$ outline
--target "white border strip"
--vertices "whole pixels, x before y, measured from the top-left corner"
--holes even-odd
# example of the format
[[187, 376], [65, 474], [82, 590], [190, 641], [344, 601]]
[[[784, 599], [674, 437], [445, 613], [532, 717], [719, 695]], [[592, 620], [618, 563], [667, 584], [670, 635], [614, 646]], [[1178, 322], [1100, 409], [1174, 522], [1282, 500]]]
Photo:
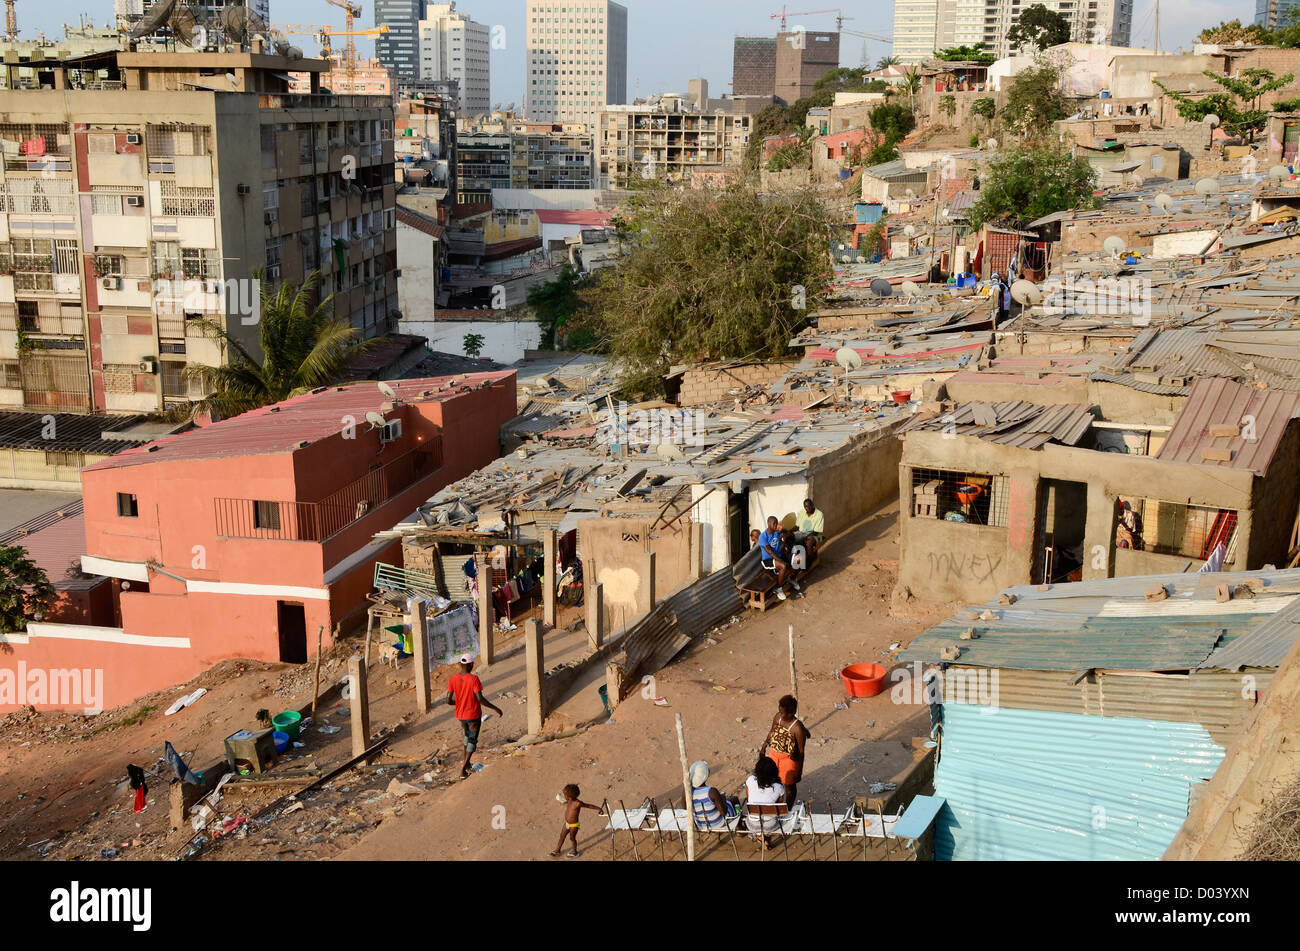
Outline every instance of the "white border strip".
[[187, 649], [191, 647], [190, 639], [186, 637], [173, 637], [127, 634], [122, 629], [76, 625], [45, 623], [30, 623], [27, 628], [27, 644], [34, 637], [80, 640], [138, 646], [161, 647]]
[[187, 593], [237, 594], [265, 596], [270, 597], [321, 600], [329, 600], [329, 591], [323, 588], [301, 587], [239, 583], [213, 582], [190, 580], [186, 583]]
[[148, 583], [149, 577], [148, 566], [143, 563], [121, 561], [90, 555], [83, 555], [81, 559], [82, 570], [86, 573], [139, 582]]

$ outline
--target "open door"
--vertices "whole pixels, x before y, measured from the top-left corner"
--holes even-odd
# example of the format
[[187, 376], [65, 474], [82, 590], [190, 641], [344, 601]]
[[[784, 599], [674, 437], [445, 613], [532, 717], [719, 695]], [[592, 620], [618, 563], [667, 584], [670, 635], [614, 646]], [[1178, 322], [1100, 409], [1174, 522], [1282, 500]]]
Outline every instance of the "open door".
[[1045, 479], [1040, 482], [1040, 489], [1033, 579], [1036, 584], [1080, 580], [1085, 556], [1084, 545], [1087, 511], [1087, 485], [1083, 483]]
[[278, 629], [280, 661], [284, 663], [306, 663], [308, 658], [305, 607], [302, 603], [277, 601], [278, 617]]

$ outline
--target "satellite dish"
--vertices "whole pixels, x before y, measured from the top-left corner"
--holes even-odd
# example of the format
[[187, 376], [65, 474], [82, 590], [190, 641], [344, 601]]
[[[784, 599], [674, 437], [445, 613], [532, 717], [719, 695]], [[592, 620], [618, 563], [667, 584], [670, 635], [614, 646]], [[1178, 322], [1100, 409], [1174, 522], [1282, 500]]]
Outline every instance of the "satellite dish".
[[1041, 291], [1036, 284], [1024, 279], [1018, 279], [1011, 284], [1010, 291], [1012, 298], [1023, 306], [1032, 306], [1041, 302], [1043, 296]]
[[374, 411], [370, 411], [366, 413], [365, 419], [370, 423], [373, 428], [381, 428], [387, 425], [387, 421], [383, 415]]
[[1195, 187], [1197, 194], [1206, 197], [1218, 194], [1220, 191], [1219, 183], [1215, 179], [1206, 177], [1197, 181]]
[[893, 295], [893, 287], [890, 282], [882, 278], [875, 278], [870, 285], [870, 289], [875, 296], [883, 298], [889, 297]]
[[177, 6], [177, 0], [160, 0], [151, 5], [142, 18], [130, 32], [130, 38], [137, 39], [147, 36], [157, 31], [165, 26], [171, 18]]
[[221, 25], [227, 39], [242, 46], [253, 33], [264, 31], [266, 27], [259, 17], [251, 13], [245, 5], [227, 6], [221, 14]]
[[905, 194], [910, 198], [915, 198], [915, 191], [911, 188], [906, 188]]
[[914, 225], [909, 224], [904, 228], [904, 232], [905, 236], [909, 237], [913, 237], [916, 233], [916, 229]]
[[1203, 117], [1202, 122], [1203, 124], [1212, 128], [1217, 127], [1220, 123], [1220, 118], [1215, 114], [1211, 113]]
[[669, 442], [661, 442], [655, 445], [655, 454], [658, 459], [665, 462], [676, 461], [683, 459], [684, 455], [682, 451], [676, 444]]
[[836, 363], [847, 371], [859, 368], [863, 365], [863, 360], [860, 354], [852, 348], [845, 346], [836, 351], [835, 358]]
[[1169, 194], [1161, 192], [1155, 196], [1154, 203], [1162, 212], [1169, 214], [1173, 206], [1173, 199]]
[[853, 259], [851, 255], [847, 254], [843, 254], [841, 258], [842, 263], [849, 264], [847, 263], [852, 263]]
[[1122, 238], [1113, 235], [1106, 238], [1103, 244], [1103, 249], [1115, 259], [1126, 250], [1126, 244]]
[[1271, 181], [1278, 182], [1288, 179], [1291, 175], [1291, 171], [1287, 166], [1279, 165], [1275, 165], [1269, 171], [1268, 176]]
[[174, 11], [167, 25], [177, 40], [192, 48], [196, 46], [195, 40], [196, 36], [201, 38], [197, 46], [203, 46], [206, 42], [206, 31], [200, 28], [194, 14], [189, 7], [182, 3], [177, 3]]
[[990, 138], [987, 143], [987, 147], [991, 150], [997, 150], [999, 144], [997, 138]]
[[378, 389], [381, 394], [390, 400], [397, 400], [397, 393], [388, 383], [381, 381], [376, 384]]
[[921, 288], [915, 281], [907, 280], [902, 283], [901, 289], [906, 297], [911, 298], [915, 298], [921, 296]]
[[841, 243], [840, 242], [837, 246], [837, 250], [842, 252], [846, 250], [845, 244]]

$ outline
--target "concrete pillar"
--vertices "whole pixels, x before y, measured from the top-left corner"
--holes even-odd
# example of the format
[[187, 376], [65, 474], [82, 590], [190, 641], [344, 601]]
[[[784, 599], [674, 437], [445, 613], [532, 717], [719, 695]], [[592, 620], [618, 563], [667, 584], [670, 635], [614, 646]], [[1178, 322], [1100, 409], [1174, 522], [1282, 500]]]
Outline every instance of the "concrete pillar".
[[690, 526], [690, 544], [692, 571], [692, 576], [696, 581], [704, 578], [707, 572], [704, 561], [704, 524], [700, 522], [693, 522]]
[[528, 731], [532, 736], [541, 736], [546, 710], [545, 685], [545, 666], [542, 625], [538, 619], [529, 619], [525, 625], [526, 647], [526, 684]]
[[414, 673], [416, 700], [416, 711], [418, 715], [425, 715], [431, 708], [428, 654], [426, 631], [426, 609], [424, 601], [419, 601], [414, 604], [414, 609], [407, 614], [406, 623], [410, 625], [412, 632]]
[[589, 648], [593, 651], [597, 650], [604, 644], [603, 587], [599, 582], [590, 585], [585, 593], [586, 605], [586, 625], [588, 636]]
[[490, 553], [478, 552], [475, 556], [478, 576], [479, 588], [478, 608], [479, 614], [479, 666], [484, 667], [490, 666], [495, 661], [495, 627], [493, 622], [492, 575]]
[[556, 576], [557, 538], [555, 530], [548, 530], [543, 533], [544, 561], [543, 621], [548, 628], [554, 628], [556, 624]]
[[[1040, 542], [1039, 503], [1040, 480], [1036, 471], [1024, 469], [1010, 471], [1007, 483], [1009, 495], [1007, 503], [1007, 537], [1004, 570], [996, 571], [989, 584], [1000, 586], [1006, 584], [1037, 583], [1040, 579], [1033, 577], [1035, 564], [1040, 552], [1036, 549]], [[994, 588], [991, 594], [996, 595], [998, 589]]]
[[643, 554], [643, 559], [640, 571], [640, 591], [644, 598], [645, 613], [652, 611], [656, 604], [655, 571], [655, 555], [652, 551]]
[[359, 654], [352, 654], [348, 663], [352, 744], [352, 752], [354, 757], [362, 754], [368, 746], [369, 732], [368, 694], [367, 672], [365, 661]]
[[1087, 492], [1087, 509], [1083, 555], [1082, 579], [1086, 581], [1116, 576], [1114, 547], [1117, 497], [1109, 491], [1106, 485], [1100, 482], [1089, 482]]

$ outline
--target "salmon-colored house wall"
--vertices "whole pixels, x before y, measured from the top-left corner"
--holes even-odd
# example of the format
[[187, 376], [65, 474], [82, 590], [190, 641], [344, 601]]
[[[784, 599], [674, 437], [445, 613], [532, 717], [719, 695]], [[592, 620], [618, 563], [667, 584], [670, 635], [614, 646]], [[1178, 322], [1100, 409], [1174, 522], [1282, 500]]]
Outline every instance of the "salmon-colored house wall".
[[[319, 627], [328, 646], [336, 625], [360, 620], [377, 561], [400, 564], [400, 543], [374, 541], [374, 535], [408, 517], [434, 493], [500, 456], [499, 429], [516, 415], [515, 374], [502, 372], [389, 383], [398, 394], [395, 406], [370, 383], [326, 389], [120, 454], [82, 471], [86, 540], [85, 570], [120, 579], [121, 634], [149, 644], [111, 643], [105, 684], [119, 703], [186, 680], [225, 658], [302, 661], [313, 651]], [[87, 640], [55, 637], [56, 625], [45, 625], [24, 644], [13, 643], [12, 661], [29, 654], [78, 665]], [[367, 411], [401, 423], [401, 435], [387, 444], [366, 417]], [[119, 515], [119, 493], [135, 497], [136, 516]], [[152, 646], [159, 637], [185, 647]]]

